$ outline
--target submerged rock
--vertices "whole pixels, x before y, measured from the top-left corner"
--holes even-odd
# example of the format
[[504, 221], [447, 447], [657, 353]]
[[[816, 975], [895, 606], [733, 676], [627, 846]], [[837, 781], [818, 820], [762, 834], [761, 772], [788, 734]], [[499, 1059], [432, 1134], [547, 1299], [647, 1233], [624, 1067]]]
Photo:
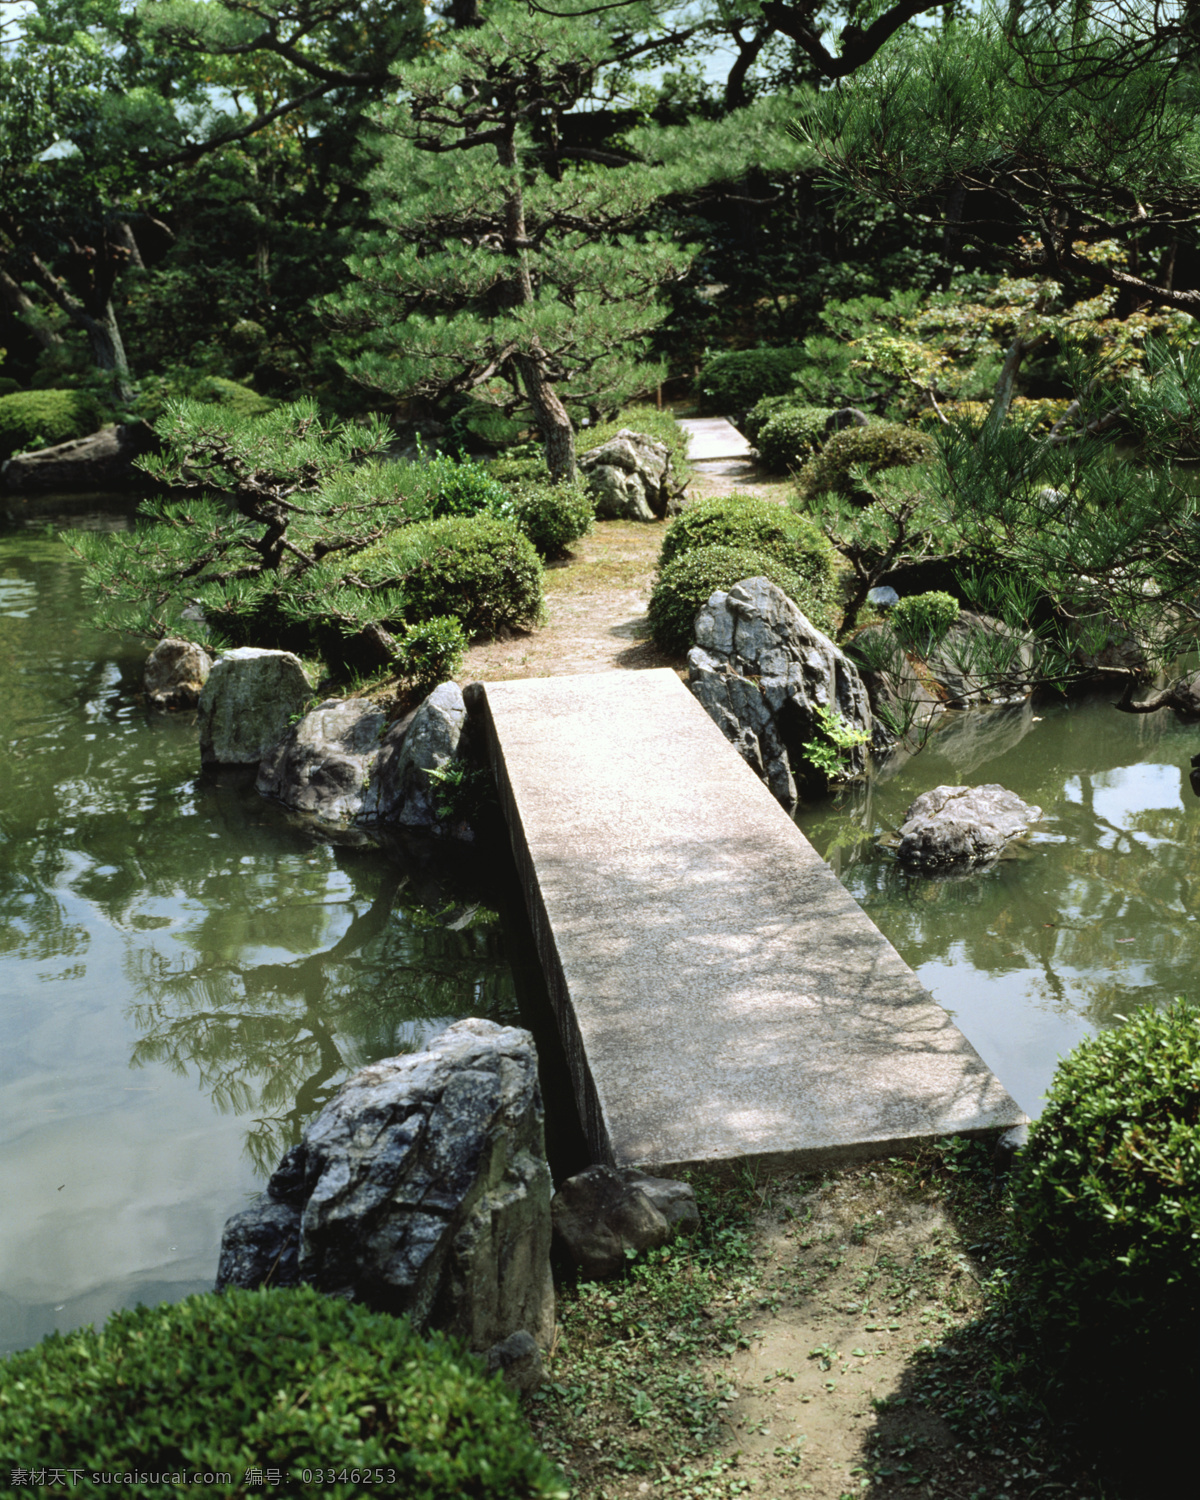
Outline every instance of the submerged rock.
[[198, 719], [202, 765], [257, 764], [276, 745], [291, 723], [303, 713], [314, 693], [299, 658], [289, 652], [246, 647], [228, 651], [214, 664], [200, 696]]
[[1041, 815], [1041, 808], [1025, 803], [1017, 795], [994, 783], [977, 787], [939, 786], [917, 798], [909, 808], [899, 832], [898, 861], [922, 870], [957, 865], [978, 866], [996, 861], [1013, 841], [1023, 836]]
[[[807, 744], [822, 739], [821, 710], [835, 714], [845, 726], [870, 738], [873, 720], [866, 692], [855, 666], [830, 639], [817, 629], [779, 587], [762, 577], [739, 581], [728, 593], [715, 592], [696, 617], [695, 646], [688, 656], [689, 686], [713, 719], [789, 812], [798, 804], [797, 781], [813, 774], [804, 757]], [[866, 750], [861, 744], [845, 752], [845, 775], [860, 776], [866, 768]]]
[[144, 670], [143, 683], [147, 698], [152, 706], [167, 709], [186, 709], [196, 707], [212, 667], [212, 662], [205, 650], [196, 643], [178, 638], [168, 637], [158, 642], [147, 661]]
[[[483, 1352], [523, 1330], [544, 1347], [554, 1331], [554, 1297], [549, 1265], [551, 1179], [545, 1158], [544, 1117], [533, 1042], [527, 1031], [469, 1018], [451, 1025], [426, 1051], [373, 1064], [352, 1075], [284, 1159], [258, 1202], [226, 1224], [217, 1286], [264, 1284], [273, 1252], [279, 1267], [290, 1266], [293, 1247], [296, 1279], [323, 1291], [410, 1318], [419, 1329], [444, 1328]], [[287, 1242], [287, 1223], [294, 1223], [294, 1240]], [[509, 1348], [515, 1364], [522, 1351]]]

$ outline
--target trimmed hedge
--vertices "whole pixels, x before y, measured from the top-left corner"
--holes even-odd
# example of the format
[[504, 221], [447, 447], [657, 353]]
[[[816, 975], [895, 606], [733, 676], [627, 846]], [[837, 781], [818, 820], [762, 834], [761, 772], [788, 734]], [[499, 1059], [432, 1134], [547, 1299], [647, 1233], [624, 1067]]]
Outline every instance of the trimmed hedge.
[[503, 498], [492, 506], [493, 513], [513, 520], [543, 558], [557, 559], [564, 556], [572, 543], [580, 539], [592, 529], [595, 517], [594, 498], [580, 480], [570, 484], [552, 484], [547, 474], [542, 482], [523, 482], [506, 488]]
[[[473, 1357], [442, 1336], [418, 1337], [408, 1322], [303, 1289], [194, 1295], [175, 1305], [116, 1312], [103, 1330], [56, 1334], [0, 1363], [0, 1447], [11, 1467], [83, 1471], [83, 1487], [91, 1497], [159, 1497], [174, 1487], [150, 1475], [230, 1476], [215, 1482], [192, 1476], [208, 1496], [247, 1497], [270, 1492], [265, 1470], [278, 1470], [281, 1494], [317, 1493], [340, 1500], [369, 1493], [418, 1500], [568, 1500], [562, 1475], [536, 1447], [515, 1397]], [[131, 1483], [120, 1477], [132, 1473], [147, 1477]]]
[[54, 445], [87, 435], [101, 427], [105, 419], [98, 401], [88, 393], [75, 390], [38, 389], [13, 392], [0, 397], [0, 462], [17, 453]]
[[870, 498], [850, 472], [853, 467], [862, 466], [870, 476], [892, 467], [906, 467], [929, 461], [937, 449], [931, 436], [903, 424], [882, 422], [863, 427], [847, 428], [831, 436], [814, 459], [805, 464], [798, 477], [800, 492], [806, 495], [834, 492], [855, 500], [865, 500]]
[[747, 412], [766, 396], [786, 396], [792, 392], [792, 376], [809, 362], [809, 356], [802, 347], [769, 348], [724, 352], [711, 357], [704, 363], [697, 378], [696, 387], [703, 410], [727, 415]]
[[534, 547], [513, 520], [481, 512], [474, 515], [428, 520], [402, 527], [355, 557], [355, 571], [369, 586], [395, 588], [404, 597], [403, 620], [408, 625], [448, 615], [457, 617], [469, 637], [490, 636], [507, 627], [529, 628], [541, 620], [544, 610], [542, 566]]
[[1168, 1009], [1141, 1008], [1126, 1023], [1085, 1040], [1058, 1068], [1041, 1116], [1033, 1126], [1013, 1190], [1016, 1259], [1013, 1286], [1039, 1337], [1038, 1369], [1061, 1400], [1105, 1414], [1191, 1406], [1200, 1372], [1200, 1010], [1179, 1000]]
[[779, 473], [789, 472], [815, 456], [826, 443], [826, 422], [833, 413], [833, 408], [797, 405], [776, 410], [761, 426], [756, 442], [761, 462], [769, 470]]
[[770, 501], [753, 496], [733, 495], [696, 502], [671, 522], [665, 534], [659, 559], [660, 570], [686, 553], [713, 546], [743, 548], [772, 555], [806, 581], [810, 599], [832, 602], [836, 591], [835, 554], [830, 542], [812, 521]]
[[892, 608], [889, 618], [893, 631], [905, 643], [918, 649], [928, 649], [941, 640], [958, 619], [960, 609], [957, 599], [943, 591], [932, 591], [901, 598]]
[[647, 614], [653, 638], [663, 650], [684, 655], [694, 643], [695, 614], [715, 591], [727, 590], [743, 578], [764, 576], [781, 588], [817, 627], [828, 632], [833, 623], [829, 604], [815, 592], [808, 580], [768, 552], [730, 546], [708, 546], [682, 554], [663, 567], [654, 584]]

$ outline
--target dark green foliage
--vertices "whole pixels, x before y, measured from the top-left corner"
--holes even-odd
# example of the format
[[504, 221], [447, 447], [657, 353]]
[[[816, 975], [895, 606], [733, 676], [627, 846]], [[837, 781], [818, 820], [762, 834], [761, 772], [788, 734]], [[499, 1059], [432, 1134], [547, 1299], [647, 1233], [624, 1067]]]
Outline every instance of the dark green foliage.
[[460, 451], [477, 446], [497, 448], [516, 443], [523, 429], [520, 423], [509, 417], [499, 408], [487, 402], [475, 400], [464, 404], [449, 420], [447, 435], [450, 446]]
[[21, 390], [22, 387], [18, 381], [12, 377], [0, 375], [0, 398]]
[[834, 549], [812, 521], [767, 500], [749, 496], [736, 495], [702, 501], [692, 505], [668, 526], [658, 562], [663, 569], [683, 554], [715, 546], [739, 548], [772, 555], [806, 581], [809, 598], [829, 602], [835, 593]]
[[793, 409], [799, 404], [801, 399], [794, 394], [788, 394], [763, 397], [747, 412], [739, 425], [742, 432], [753, 443], [757, 443], [758, 437], [763, 427], [770, 418], [783, 411]]
[[490, 635], [505, 627], [529, 628], [540, 621], [544, 607], [541, 564], [536, 552], [514, 521], [482, 512], [472, 516], [460, 516], [424, 521], [396, 530], [358, 556], [356, 573], [371, 590], [384, 589], [402, 602], [402, 617], [408, 624], [453, 614], [471, 638]]
[[874, 423], [868, 426], [848, 428], [831, 436], [817, 456], [805, 465], [799, 476], [799, 486], [802, 493], [812, 495], [831, 492], [855, 499], [869, 499], [870, 495], [850, 471], [860, 465], [869, 476], [891, 468], [906, 467], [929, 461], [936, 451], [935, 442], [926, 434], [898, 423]]
[[958, 618], [960, 605], [953, 596], [941, 591], [933, 591], [901, 598], [891, 609], [889, 620], [897, 636], [901, 641], [925, 651], [943, 637]]
[[466, 636], [458, 619], [451, 615], [433, 617], [422, 622], [406, 626], [397, 644], [394, 662], [397, 677], [418, 695], [425, 696], [438, 685], [455, 677], [460, 669], [467, 644]]
[[525, 482], [542, 483], [550, 481], [549, 471], [539, 444], [522, 444], [500, 457], [490, 460], [487, 466], [490, 476], [506, 485]]
[[571, 544], [589, 532], [594, 522], [594, 499], [581, 481], [554, 484], [545, 470], [541, 482], [525, 482], [504, 486], [504, 498], [490, 507], [495, 514], [512, 519], [543, 558], [560, 558], [566, 554]]
[[[407, 1322], [304, 1289], [195, 1295], [178, 1304], [115, 1312], [102, 1332], [88, 1328], [64, 1336], [56, 1334], [0, 1364], [0, 1448], [12, 1464], [84, 1470], [84, 1488], [92, 1497], [161, 1496], [170, 1484], [119, 1482], [125, 1472], [229, 1474], [228, 1481], [204, 1484], [204, 1493], [234, 1498], [258, 1494], [262, 1481], [247, 1477], [247, 1469], [280, 1469], [289, 1495], [304, 1492], [303, 1469], [324, 1471], [313, 1483], [328, 1497], [387, 1494], [405, 1500], [566, 1500], [568, 1491], [557, 1471], [536, 1448], [514, 1396], [448, 1338], [418, 1338]], [[350, 1479], [352, 1471], [372, 1470], [371, 1478]]]
[[694, 623], [697, 612], [715, 591], [728, 589], [743, 578], [765, 576], [781, 588], [819, 629], [828, 630], [832, 625], [830, 606], [806, 578], [769, 553], [741, 547], [709, 546], [679, 556], [663, 567], [653, 586], [648, 614], [653, 639], [665, 650], [684, 655], [694, 643]]
[[695, 384], [703, 409], [727, 416], [746, 412], [764, 397], [787, 395], [792, 389], [792, 376], [810, 359], [803, 348], [765, 348], [726, 352], [710, 357], [702, 367]]
[[104, 415], [99, 403], [87, 393], [75, 390], [40, 389], [25, 391], [18, 390], [0, 397], [0, 462], [16, 453], [53, 445], [83, 436], [98, 429], [103, 424]]
[[776, 410], [761, 426], [756, 441], [762, 463], [768, 469], [778, 473], [789, 472], [815, 456], [826, 442], [826, 423], [834, 409], [825, 407], [797, 405]]
[[1013, 1287], [1038, 1336], [1038, 1370], [1059, 1400], [1131, 1418], [1164, 1402], [1190, 1401], [1200, 1372], [1200, 1011], [1179, 1000], [1168, 1009], [1142, 1008], [1123, 1025], [1086, 1040], [1061, 1064], [1021, 1162], [1013, 1199], [1017, 1256]]
[[274, 409], [279, 404], [275, 400], [261, 395], [248, 386], [220, 376], [207, 376], [195, 381], [187, 393], [194, 399], [203, 402], [214, 402], [230, 408], [240, 416], [253, 417], [264, 415]]
[[506, 492], [485, 466], [470, 459], [456, 459], [447, 454], [439, 454], [429, 461], [415, 466], [408, 477], [405, 487], [411, 498], [405, 510], [413, 517], [438, 518], [451, 515], [470, 515], [503, 503]]

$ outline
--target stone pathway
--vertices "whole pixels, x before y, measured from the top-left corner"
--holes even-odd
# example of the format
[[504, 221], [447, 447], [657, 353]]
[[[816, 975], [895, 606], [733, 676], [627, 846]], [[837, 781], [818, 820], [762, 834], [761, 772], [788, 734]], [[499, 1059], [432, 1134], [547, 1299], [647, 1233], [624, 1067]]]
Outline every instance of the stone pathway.
[[689, 435], [688, 459], [693, 463], [714, 460], [739, 459], [749, 459], [753, 451], [750, 444], [743, 434], [723, 417], [708, 418], [680, 418], [679, 424]]

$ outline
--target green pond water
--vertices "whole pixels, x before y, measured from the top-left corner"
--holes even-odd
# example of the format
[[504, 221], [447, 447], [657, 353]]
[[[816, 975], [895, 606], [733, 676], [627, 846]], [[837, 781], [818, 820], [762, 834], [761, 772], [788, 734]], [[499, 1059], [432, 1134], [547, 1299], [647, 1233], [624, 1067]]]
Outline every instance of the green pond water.
[[146, 648], [88, 627], [78, 565], [53, 534], [63, 525], [117, 529], [129, 515], [91, 502], [30, 505], [0, 501], [0, 1203], [0, 1351], [27, 1346], [49, 1331], [102, 1320], [113, 1308], [179, 1297], [212, 1286], [221, 1231], [349, 1070], [418, 1045], [452, 1019], [468, 1014], [515, 1020], [514, 980], [494, 906], [496, 874], [477, 850], [450, 852], [416, 842], [388, 850], [332, 841], [258, 796], [245, 775], [201, 776], [193, 717], [149, 713], [135, 695]]
[[[1131, 717], [1113, 710], [1110, 697], [1053, 705], [943, 715], [924, 749], [891, 771], [797, 818], [804, 832], [1027, 1112], [1036, 1115], [1057, 1061], [1082, 1038], [1146, 1005], [1164, 1005], [1177, 995], [1200, 1000], [1200, 802], [1189, 786], [1190, 756], [1200, 749], [1200, 726], [1179, 724], [1170, 713]], [[898, 827], [911, 800], [936, 785], [999, 783], [1044, 811], [1026, 846], [990, 870], [951, 881], [905, 873], [879, 841]]]

